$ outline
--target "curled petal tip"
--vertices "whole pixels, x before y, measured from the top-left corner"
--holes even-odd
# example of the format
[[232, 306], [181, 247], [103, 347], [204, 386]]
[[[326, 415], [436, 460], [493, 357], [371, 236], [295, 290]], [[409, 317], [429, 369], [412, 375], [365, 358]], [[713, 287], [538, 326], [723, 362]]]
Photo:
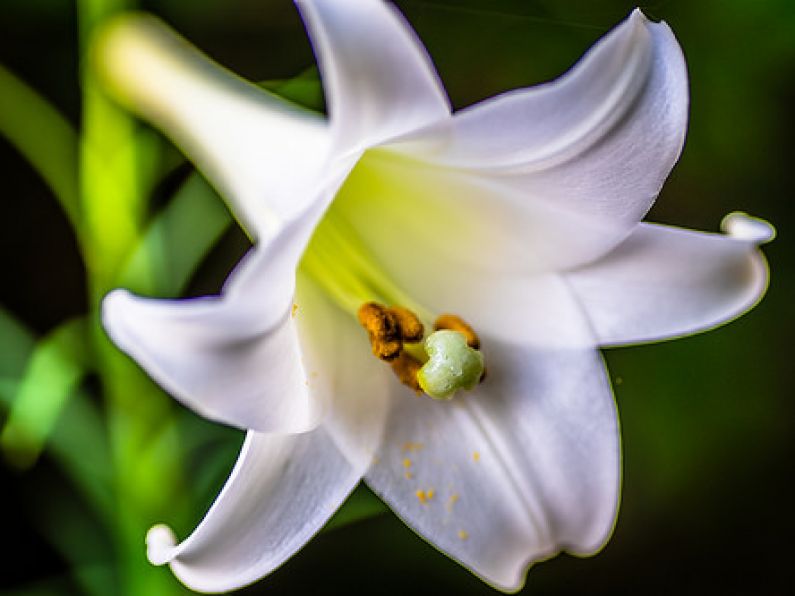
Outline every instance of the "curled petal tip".
[[117, 92], [128, 87], [124, 77], [129, 71], [136, 72], [135, 64], [138, 59], [154, 49], [153, 38], [158, 24], [154, 18], [141, 13], [124, 13], [110, 19], [99, 28], [93, 37], [91, 47], [91, 62], [105, 83]]
[[167, 526], [163, 524], [159, 524], [152, 527], [148, 532], [146, 538], [147, 554], [147, 558], [151, 564], [158, 566], [164, 565], [172, 560], [177, 541], [173, 531]]
[[128, 290], [121, 288], [116, 289], [112, 290], [104, 297], [102, 301], [102, 305], [103, 309], [113, 308], [115, 304], [122, 300], [124, 300], [131, 294]]
[[111, 333], [114, 318], [118, 315], [120, 305], [129, 299], [130, 294], [127, 290], [121, 289], [114, 289], [105, 296], [101, 303], [101, 313], [102, 325], [108, 333]]
[[769, 223], [762, 219], [754, 217], [742, 212], [732, 212], [724, 217], [721, 223], [721, 230], [730, 236], [739, 240], [743, 240], [759, 244], [763, 244], [771, 241], [775, 238], [776, 234], [775, 228]]

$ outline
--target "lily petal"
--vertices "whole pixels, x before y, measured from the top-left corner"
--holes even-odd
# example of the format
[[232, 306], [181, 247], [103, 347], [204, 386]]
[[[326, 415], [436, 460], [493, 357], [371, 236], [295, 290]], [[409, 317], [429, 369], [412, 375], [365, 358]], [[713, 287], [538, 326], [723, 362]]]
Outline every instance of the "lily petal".
[[118, 18], [105, 28], [95, 47], [94, 56], [107, 88], [130, 109], [152, 122], [172, 138], [227, 199], [247, 230], [259, 239], [268, 238], [278, 230], [280, 223], [304, 208], [314, 194], [306, 192], [327, 158], [330, 136], [322, 118], [292, 105], [239, 78], [208, 59], [155, 18], [136, 15]]
[[296, 304], [293, 316], [299, 323], [302, 335], [305, 361], [309, 371], [308, 386], [322, 397], [321, 402], [329, 405], [323, 419], [323, 425], [338, 449], [361, 474], [369, 467], [380, 443], [388, 406], [388, 391], [392, 377], [391, 371], [372, 355], [370, 344], [356, 318], [349, 313], [343, 313], [311, 277], [299, 271], [297, 279]]
[[555, 271], [576, 266], [594, 259], [614, 246], [625, 234], [626, 225], [616, 220], [592, 217], [586, 212], [580, 213], [556, 202], [525, 194], [496, 180], [466, 171], [438, 167], [409, 159], [394, 152], [377, 149], [366, 152], [341, 189], [331, 208], [349, 221], [386, 270], [401, 284], [440, 275], [459, 275], [472, 281], [496, 272], [517, 275]]
[[220, 592], [235, 589], [255, 581], [278, 567], [310, 539], [336, 510], [359, 481], [361, 475], [338, 449], [325, 429], [319, 428], [311, 432], [297, 435], [269, 435], [249, 432], [238, 461], [223, 490], [204, 519], [188, 539], [178, 545], [172, 532], [163, 525], [154, 526], [147, 536], [147, 554], [153, 565], [169, 563], [176, 576], [191, 589], [206, 592]]
[[339, 148], [358, 150], [449, 117], [450, 109], [446, 95], [428, 55], [410, 27], [392, 4], [381, 0], [295, 0], [309, 29], [321, 71], [334, 135]]
[[388, 371], [369, 355], [369, 348], [355, 319], [343, 317], [308, 278], [301, 276], [298, 281], [295, 317], [302, 329], [304, 353], [310, 372], [306, 382], [313, 391], [325, 394], [329, 404], [321, 426], [304, 434], [265, 434], [249, 432], [237, 463], [225, 487], [199, 526], [185, 541], [178, 545], [172, 532], [162, 524], [151, 529], [147, 539], [149, 559], [156, 564], [170, 564], [175, 574], [187, 585], [195, 590], [215, 592], [239, 588], [271, 572], [307, 542], [337, 509], [370, 465], [380, 441], [386, 412], [386, 385], [389, 379]]
[[307, 430], [316, 424], [319, 408], [306, 384], [307, 372], [301, 359], [302, 353], [296, 322], [289, 316], [295, 285], [295, 268], [325, 204], [319, 200], [306, 215], [291, 222], [270, 242], [251, 251], [230, 276], [221, 296], [182, 300], [164, 300], [136, 297], [123, 290], [112, 291], [103, 302], [103, 324], [114, 342], [143, 366], [155, 380], [181, 401], [208, 418], [243, 428], [262, 432]]
[[[674, 35], [665, 23], [652, 23], [637, 9], [627, 20], [599, 41], [571, 71], [552, 83], [506, 93], [456, 113], [451, 120], [414, 135], [409, 135], [391, 148], [437, 165], [469, 171], [514, 189], [531, 200], [544, 200], [571, 212], [597, 220], [623, 223], [623, 234], [612, 239], [615, 245], [649, 209], [679, 155], [685, 138], [688, 110], [688, 87], [685, 61]], [[559, 238], [556, 247], [567, 239]]]
[[729, 235], [710, 234], [651, 224], [640, 224], [628, 239], [603, 258], [578, 270], [565, 274], [584, 308], [601, 345], [605, 346], [647, 342], [699, 332], [731, 320], [755, 305], [764, 293], [768, 283], [768, 271], [765, 260], [757, 245], [772, 239], [773, 229], [765, 222], [738, 213], [725, 218], [723, 226]]
[[206, 418], [245, 429], [249, 428], [261, 431], [301, 432], [315, 427], [319, 416], [319, 407], [306, 385], [308, 374], [301, 362], [302, 352], [295, 323], [285, 313], [275, 327], [253, 337], [244, 326], [230, 303], [221, 299], [202, 299], [186, 301], [168, 301], [137, 297], [118, 289], [107, 296], [103, 305], [105, 327], [116, 344], [136, 360], [164, 388], [181, 402]]
[[395, 387], [381, 458], [366, 475], [366, 481], [418, 534], [492, 584], [508, 592], [520, 589], [529, 563], [549, 557], [563, 548], [582, 554], [596, 552], [609, 537], [617, 510], [620, 472], [620, 447], [615, 406], [601, 360], [596, 350], [541, 350], [484, 337], [488, 375], [482, 386], [447, 403], [418, 398], [404, 387]]

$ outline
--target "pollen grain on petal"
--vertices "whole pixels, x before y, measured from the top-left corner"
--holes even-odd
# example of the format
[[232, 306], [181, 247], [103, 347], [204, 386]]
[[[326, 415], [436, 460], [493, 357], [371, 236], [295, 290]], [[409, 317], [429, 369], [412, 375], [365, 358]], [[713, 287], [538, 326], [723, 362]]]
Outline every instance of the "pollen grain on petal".
[[402, 445], [401, 450], [407, 452], [415, 453], [422, 450], [424, 448], [424, 444], [420, 443], [407, 441]]
[[421, 504], [425, 505], [434, 499], [436, 493], [435, 489], [431, 488], [426, 490], [419, 489], [415, 491], [415, 495]]

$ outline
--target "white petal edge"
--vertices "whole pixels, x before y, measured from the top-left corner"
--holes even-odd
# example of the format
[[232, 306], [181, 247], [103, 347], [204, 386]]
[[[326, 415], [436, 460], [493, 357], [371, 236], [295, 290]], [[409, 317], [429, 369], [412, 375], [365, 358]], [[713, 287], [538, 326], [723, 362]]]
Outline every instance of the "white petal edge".
[[[295, 287], [295, 269], [328, 199], [321, 195], [307, 211], [284, 227], [270, 242], [252, 249], [231, 274], [220, 296], [181, 300], [162, 300], [135, 296], [124, 290], [113, 290], [102, 302], [102, 323], [115, 344], [132, 357], [160, 384], [178, 399], [202, 415], [214, 420], [242, 428], [268, 432], [305, 431], [316, 424], [320, 409], [305, 384], [307, 373], [301, 359], [302, 354], [295, 321], [289, 316]], [[336, 187], [330, 183], [327, 194], [332, 195]], [[266, 368], [262, 363], [277, 363]]]
[[774, 230], [767, 222], [737, 213], [725, 217], [723, 227], [729, 235], [705, 233], [652, 224], [640, 224], [626, 240], [603, 258], [582, 268], [564, 275], [581, 303], [602, 346], [613, 346], [656, 341], [703, 331], [730, 321], [752, 308], [762, 297], [768, 285], [769, 272], [763, 255], [756, 246], [773, 238]]
[[336, 447], [328, 432], [322, 427], [308, 433], [293, 435], [269, 435], [249, 432], [236, 465], [221, 493], [198, 527], [184, 542], [177, 544], [173, 532], [164, 525], [155, 525], [147, 534], [147, 556], [154, 565], [169, 564], [175, 575], [188, 587], [199, 592], [221, 592], [236, 589], [251, 583], [271, 572], [289, 558], [313, 536], [336, 510], [359, 481], [361, 474]]
[[253, 336], [244, 321], [238, 316], [233, 302], [220, 298], [172, 301], [142, 298], [123, 290], [115, 290], [103, 300], [103, 322], [106, 330], [116, 345], [138, 362], [156, 382], [182, 403], [206, 418], [243, 429], [256, 429], [262, 432], [303, 432], [317, 425], [322, 408], [306, 385], [308, 373], [302, 361], [303, 355], [295, 322], [284, 310], [274, 327]]
[[234, 213], [252, 236], [262, 239], [272, 236], [283, 222], [302, 210], [313, 195], [308, 191], [328, 156], [330, 139], [325, 121], [316, 115], [292, 105], [239, 78], [207, 58], [158, 20], [145, 15], [127, 14], [116, 18], [103, 28], [94, 47], [94, 61], [108, 89], [122, 103], [163, 130], [191, 159], [230, 203]]
[[248, 433], [238, 461], [219, 497], [194, 532], [179, 546], [171, 529], [161, 525], [153, 526], [147, 537], [147, 556], [154, 565], [169, 564], [177, 577], [193, 590], [217, 592], [239, 588], [269, 574], [303, 546], [325, 523], [355, 486], [371, 463], [381, 439], [386, 410], [386, 385], [389, 371], [369, 355], [369, 346], [355, 320], [337, 310], [309, 279], [301, 276], [298, 285], [296, 318], [305, 318], [305, 351], [313, 369], [308, 382], [318, 390], [328, 394], [329, 408], [321, 426], [307, 433], [292, 435]]
[[[220, 296], [181, 300], [161, 300], [134, 296], [123, 290], [114, 290], [102, 302], [102, 323], [112, 340], [142, 366], [160, 384], [176, 398], [207, 418], [248, 430], [263, 432], [303, 432], [316, 426], [324, 405], [316, 400], [306, 383], [308, 373], [296, 323], [288, 314], [292, 307], [298, 263], [317, 224], [359, 156], [352, 154], [347, 157], [328, 161], [317, 178], [312, 201], [306, 203], [304, 209], [284, 224], [273, 237], [260, 243], [246, 255], [229, 277]], [[263, 367], [268, 361], [277, 363], [275, 367]]]
[[406, 523], [427, 540], [493, 586], [510, 593], [521, 589], [529, 565], [565, 549], [578, 554], [589, 554], [599, 550], [611, 534], [617, 510], [620, 485], [620, 446], [616, 409], [600, 356], [596, 350], [538, 350], [485, 337], [483, 342], [489, 374], [485, 382], [473, 392], [457, 396], [449, 403], [416, 398], [410, 391], [398, 386], [393, 392], [393, 409], [387, 421], [384, 446], [377, 462], [366, 475], [366, 481]]
[[450, 111], [449, 102], [429, 57], [408, 23], [391, 3], [380, 0], [295, 0], [307, 25], [321, 71], [334, 136], [337, 148], [358, 150], [449, 117]]
[[686, 66], [682, 52], [670, 28], [664, 23], [651, 23], [638, 9], [630, 17], [600, 40], [567, 74], [549, 83], [500, 95], [457, 113], [449, 121], [407, 137], [390, 148], [447, 168], [463, 169], [514, 189], [529, 198], [551, 202], [561, 209], [592, 218], [624, 223], [623, 234], [615, 236], [618, 243], [633, 225], [645, 215], [682, 150], [687, 126], [689, 98]]

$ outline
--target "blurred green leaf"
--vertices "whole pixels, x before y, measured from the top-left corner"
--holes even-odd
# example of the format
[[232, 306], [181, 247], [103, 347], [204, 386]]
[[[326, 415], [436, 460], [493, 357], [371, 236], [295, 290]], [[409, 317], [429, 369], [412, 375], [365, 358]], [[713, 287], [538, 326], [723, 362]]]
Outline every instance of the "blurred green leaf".
[[0, 306], [0, 355], [0, 401], [7, 406], [11, 403], [15, 395], [18, 384], [31, 353], [35, 346], [36, 342], [35, 336], [9, 312]]
[[113, 572], [113, 550], [101, 522], [75, 498], [61, 487], [53, 487], [51, 493], [46, 495], [32, 495], [33, 506], [39, 514], [33, 519], [38, 529], [70, 564], [74, 583], [81, 587], [81, 593], [99, 596], [118, 593], [118, 577]]
[[371, 491], [362, 483], [349, 497], [339, 510], [336, 512], [323, 529], [323, 531], [327, 531], [335, 529], [360, 521], [374, 517], [388, 511], [387, 506]]
[[78, 191], [77, 162], [78, 139], [73, 127], [60, 113], [35, 91], [0, 64], [0, 131], [42, 177], [55, 195], [74, 228], [78, 230], [80, 225]]
[[64, 323], [37, 343], [32, 352], [5, 425], [0, 435], [0, 443], [8, 458], [21, 467], [28, 467], [36, 461], [67, 399], [74, 393], [86, 372], [87, 356], [87, 332], [85, 319], [79, 318]]
[[67, 400], [47, 442], [47, 449], [63, 471], [70, 477], [74, 484], [87, 498], [90, 504], [107, 519], [112, 513], [112, 466], [104, 419], [85, 392], [79, 391]]
[[198, 173], [193, 173], [175, 194], [171, 201], [159, 214], [149, 226], [126, 266], [121, 278], [121, 285], [140, 291], [166, 297], [176, 297], [182, 292], [203, 259], [232, 223], [232, 218], [215, 191]]
[[259, 86], [287, 100], [312, 111], [321, 112], [325, 111], [325, 103], [322, 85], [316, 67], [311, 67], [295, 77], [287, 80], [275, 80], [260, 82]]
[[[53, 421], [47, 446], [55, 461], [96, 508], [109, 514], [111, 502], [109, 490], [111, 469], [107, 441], [102, 418], [85, 393], [79, 391], [61, 405], [62, 409]], [[31, 373], [34, 355], [39, 354], [39, 359], [46, 339], [37, 344], [34, 334], [0, 306], [0, 352], [3, 356], [0, 360], [0, 402], [8, 410], [19, 408], [15, 399], [21, 392], [23, 381]], [[71, 333], [79, 332], [80, 322], [74, 321], [49, 336], [50, 344], [68, 350], [70, 345], [81, 341], [67, 338]], [[59, 342], [55, 340], [58, 335], [67, 337]], [[73, 352], [69, 357], [77, 357]]]
[[[227, 480], [239, 454], [244, 436], [239, 430], [217, 425], [213, 428], [203, 421], [189, 420], [187, 424], [183, 424], [182, 435], [186, 450], [186, 474], [194, 511], [205, 512], [216, 499], [219, 492]], [[185, 532], [192, 530], [192, 524], [184, 527]], [[186, 426], [194, 430], [193, 435], [188, 434]], [[196, 520], [184, 520], [191, 524]]]

